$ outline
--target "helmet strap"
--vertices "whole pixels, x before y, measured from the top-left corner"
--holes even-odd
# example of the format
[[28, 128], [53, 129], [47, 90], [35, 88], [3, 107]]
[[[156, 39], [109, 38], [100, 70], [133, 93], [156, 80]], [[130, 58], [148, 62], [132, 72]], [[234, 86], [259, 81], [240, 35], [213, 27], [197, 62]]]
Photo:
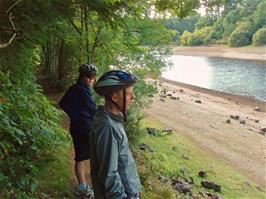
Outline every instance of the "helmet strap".
[[126, 110], [126, 89], [123, 89], [123, 108], [122, 112], [124, 117], [125, 123], [127, 121], [126, 112], [125, 114]]

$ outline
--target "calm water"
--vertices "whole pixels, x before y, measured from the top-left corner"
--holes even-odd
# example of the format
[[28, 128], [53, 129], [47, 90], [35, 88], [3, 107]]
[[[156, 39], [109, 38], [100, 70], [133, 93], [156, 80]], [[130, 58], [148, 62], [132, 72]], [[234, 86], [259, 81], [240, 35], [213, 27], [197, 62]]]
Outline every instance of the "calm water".
[[172, 65], [166, 71], [162, 73], [162, 77], [167, 79], [181, 82], [210, 89], [232, 93], [236, 94], [252, 96], [256, 98], [261, 100], [266, 101], [266, 67], [265, 63], [261, 62], [243, 60], [229, 59], [219, 58], [201, 57], [193, 56], [172, 55], [170, 58]]

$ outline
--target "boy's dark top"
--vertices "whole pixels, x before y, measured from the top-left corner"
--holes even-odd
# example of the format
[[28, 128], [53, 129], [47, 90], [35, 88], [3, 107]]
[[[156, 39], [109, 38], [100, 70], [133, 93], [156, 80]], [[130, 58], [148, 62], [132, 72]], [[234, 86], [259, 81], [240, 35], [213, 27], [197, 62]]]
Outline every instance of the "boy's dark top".
[[76, 84], [72, 85], [65, 94], [60, 102], [60, 107], [66, 112], [70, 119], [70, 132], [73, 139], [74, 146], [75, 150], [75, 160], [80, 161], [85, 160], [89, 158], [89, 133], [93, 117], [97, 109], [96, 105], [92, 98], [92, 92], [90, 87], [82, 80], [78, 80]]
[[99, 107], [99, 109], [95, 115], [92, 126], [92, 130], [90, 134], [91, 158], [91, 174], [94, 191], [96, 199], [119, 199], [135, 197], [140, 191], [141, 186], [134, 159], [128, 145], [128, 139], [124, 129], [124, 119], [122, 115], [116, 115], [104, 109], [104, 107]]

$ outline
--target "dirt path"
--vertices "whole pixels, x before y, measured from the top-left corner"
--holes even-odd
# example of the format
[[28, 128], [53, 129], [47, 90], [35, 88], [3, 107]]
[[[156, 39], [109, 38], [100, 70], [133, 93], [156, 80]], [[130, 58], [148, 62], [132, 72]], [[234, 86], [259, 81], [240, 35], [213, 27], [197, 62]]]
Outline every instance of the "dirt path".
[[[167, 127], [170, 127], [177, 132], [187, 136], [191, 141], [208, 150], [221, 157], [231, 165], [236, 168], [259, 184], [266, 191], [266, 138], [258, 132], [262, 127], [266, 127], [266, 116], [265, 112], [254, 111], [256, 105], [265, 109], [265, 103], [260, 102], [246, 98], [230, 95], [230, 98], [221, 93], [215, 95], [206, 89], [202, 90], [201, 88], [186, 86], [176, 83], [175, 85], [164, 82], [161, 87], [166, 89], [175, 96], [181, 99], [175, 100], [166, 97], [164, 103], [157, 94], [150, 108], [146, 109], [146, 112], [152, 120], [159, 121]], [[235, 120], [230, 118], [230, 114], [240, 116], [239, 120]], [[246, 120], [246, 124], [239, 124], [240, 120]], [[225, 122], [228, 118], [231, 122], [231, 125]], [[196, 103], [195, 100], [201, 100], [201, 103]], [[255, 118], [259, 123], [254, 122]], [[179, 91], [183, 88], [183, 92]]]
[[[52, 88], [49, 84], [45, 83], [49, 81], [47, 81], [45, 76], [43, 77], [40, 76], [39, 79], [39, 84], [41, 84], [45, 95], [48, 97], [55, 106], [55, 107], [59, 108], [58, 104], [63, 95], [63, 93], [57, 89]], [[74, 171], [74, 152], [73, 144], [71, 144], [71, 146], [69, 150], [69, 159], [73, 161], [69, 161], [72, 163], [69, 165], [69, 169], [71, 172], [71, 178], [69, 182], [69, 187], [74, 190], [74, 189], [77, 185], [77, 182]], [[65, 115], [61, 118], [61, 122], [60, 123], [63, 129], [64, 128], [69, 134], [69, 118]], [[90, 171], [90, 165], [88, 160], [86, 163], [86, 178], [89, 182], [90, 186], [91, 184]], [[73, 196], [73, 198], [76, 198], [74, 195]]]

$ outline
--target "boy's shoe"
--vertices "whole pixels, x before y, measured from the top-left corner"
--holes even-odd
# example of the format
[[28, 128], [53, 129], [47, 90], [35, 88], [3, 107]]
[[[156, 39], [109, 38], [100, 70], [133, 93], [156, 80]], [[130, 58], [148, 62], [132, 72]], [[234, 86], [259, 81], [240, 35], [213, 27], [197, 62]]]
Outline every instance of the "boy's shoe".
[[93, 199], [94, 197], [94, 193], [92, 188], [87, 186], [86, 195], [88, 198]]
[[94, 193], [92, 188], [89, 187], [88, 186], [86, 190], [82, 190], [78, 187], [77, 186], [74, 190], [74, 194], [78, 196], [85, 196], [89, 198], [90, 199], [94, 197]]

